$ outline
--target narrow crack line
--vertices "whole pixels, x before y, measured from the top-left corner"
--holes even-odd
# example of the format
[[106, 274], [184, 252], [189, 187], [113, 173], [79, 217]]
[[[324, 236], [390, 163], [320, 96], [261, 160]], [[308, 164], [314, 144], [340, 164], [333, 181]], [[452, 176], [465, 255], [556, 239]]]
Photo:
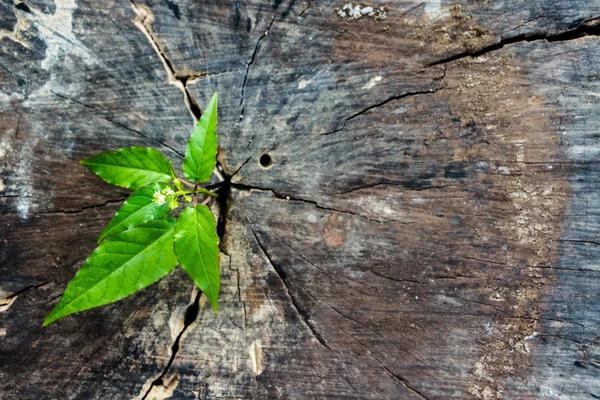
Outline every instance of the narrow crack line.
[[324, 269], [318, 266], [305, 257], [299, 252], [292, 247], [284, 241], [278, 239], [270, 235], [272, 238], [286, 247], [294, 254], [298, 255], [301, 259], [318, 270], [333, 281], [340, 285], [343, 283], [338, 280], [325, 271]]
[[[316, 376], [320, 378], [322, 377], [321, 375], [312, 361], [304, 348], [301, 348], [301, 349], [307, 360], [313, 369], [313, 372], [314, 370]], [[344, 376], [339, 372], [335, 366], [333, 368], [338, 375], [344, 380], [345, 380], [352, 390], [358, 394], [360, 394]], [[316, 400], [316, 399], [313, 395], [313, 399], [314, 399]]]
[[[136, 17], [133, 21], [134, 25], [144, 34], [155, 51], [164, 68], [167, 78], [167, 83], [177, 87], [181, 90], [184, 96], [184, 102], [193, 119], [195, 124], [199, 121], [202, 115], [202, 111], [194, 97], [189, 90], [188, 84], [195, 81], [200, 78], [204, 74], [192, 73], [185, 73], [179, 72], [160, 44], [153, 30], [152, 24], [154, 17], [149, 7], [145, 5], [138, 5], [134, 0], [130, 0], [131, 5]], [[226, 180], [221, 172], [224, 170], [218, 161], [217, 166], [213, 173], [221, 180]], [[178, 154], [183, 158], [184, 154], [159, 141], [158, 142], [169, 148]], [[139, 132], [133, 131], [139, 134]]]
[[559, 242], [576, 243], [586, 244], [599, 245], [600, 247], [600, 242], [596, 241], [582, 240], [564, 239], [560, 239]]
[[341, 312], [336, 308], [329, 304], [327, 304], [328, 307], [345, 319], [354, 322], [358, 324], [383, 340], [399, 350], [411, 358], [417, 361], [424, 367], [429, 367], [424, 361], [416, 357], [403, 348], [397, 344], [389, 340], [372, 328], [365, 324], [351, 317], [346, 315]]
[[570, 268], [551, 266], [547, 266], [539, 265], [537, 266], [531, 266], [528, 268], [542, 269], [546, 269], [562, 271], [584, 272], [591, 272], [600, 273], [600, 270], [596, 270], [587, 268]]
[[96, 112], [100, 111], [95, 107], [69, 97], [56, 92], [52, 90], [50, 90], [51, 93], [58, 97], [62, 99], [67, 100], [80, 105], [86, 108], [88, 108]]
[[379, 277], [396, 282], [407, 283], [412, 283], [422, 285], [428, 285], [429, 283], [416, 280], [397, 278], [393, 278], [379, 273], [371, 270], [367, 270], [367, 272]]
[[253, 190], [257, 191], [270, 192], [279, 199], [290, 201], [302, 202], [314, 205], [316, 208], [329, 211], [350, 215], [361, 218], [370, 222], [378, 223], [382, 224], [393, 223], [407, 224], [405, 225], [413, 224], [413, 222], [402, 221], [390, 219], [391, 220], [384, 220], [372, 219], [362, 214], [346, 210], [342, 210], [323, 206], [314, 201], [280, 194], [273, 189], [260, 187], [237, 183], [231, 183], [231, 187], [240, 190]]
[[174, 64], [163, 49], [155, 35], [152, 26], [154, 17], [147, 5], [139, 5], [133, 0], [129, 0], [136, 15], [136, 19], [133, 21], [135, 26], [146, 36], [162, 63], [167, 75], [167, 81], [180, 89], [184, 96], [185, 103], [190, 113], [196, 121], [200, 119], [202, 112], [195, 99], [189, 90], [188, 83], [190, 80], [197, 79], [196, 74], [182, 74], [176, 69]]
[[[345, 283], [340, 281], [329, 274], [326, 270], [310, 261], [307, 257], [304, 256], [297, 250], [284, 241], [276, 238], [270, 235], [275, 240], [280, 243], [289, 248], [292, 253], [296, 254], [307, 263], [312, 266], [318, 270], [333, 281], [340, 285], [344, 285]], [[372, 287], [358, 280], [353, 279], [348, 277], [344, 277], [348, 280], [369, 288]]]
[[[344, 285], [345, 283], [339, 280], [334, 277], [321, 267], [315, 264], [297, 250], [284, 241], [277, 238], [269, 234], [274, 240], [288, 248], [293, 254], [295, 254], [307, 263], [312, 266], [333, 281], [340, 285]], [[347, 277], [344, 277], [351, 281], [359, 284], [363, 286], [370, 287], [364, 283]], [[316, 299], [314, 300], [319, 302]]]
[[572, 342], [578, 344], [582, 345], [586, 345], [587, 343], [574, 339], [564, 336], [560, 335], [542, 334], [540, 335], [545, 338], [546, 337], [559, 339]]
[[[353, 386], [349, 379], [347, 379], [335, 366], [334, 368], [335, 372], [343, 379], [356, 394], [360, 396], [360, 392], [358, 392], [356, 388]], [[312, 366], [312, 363], [311, 364]], [[314, 369], [314, 366], [313, 367]]]
[[189, 89], [188, 84], [189, 80], [186, 78], [184, 79], [178, 78], [182, 82], [184, 89], [185, 101], [191, 113], [194, 117], [196, 123], [200, 119], [202, 115], [202, 111], [200, 107], [194, 97], [191, 93]]
[[432, 88], [425, 90], [410, 92], [405, 93], [400, 95], [394, 96], [375, 104], [371, 105], [356, 113], [347, 118], [346, 122], [356, 118], [365, 113], [373, 109], [381, 107], [393, 101], [399, 100], [405, 98], [413, 96], [421, 95], [430, 94], [436, 93], [437, 91], [442, 90], [446, 88], [446, 85], [438, 88]]
[[[62, 296], [63, 295], [59, 293], [59, 294], [56, 295], [51, 298], [42, 304], [45, 305], [51, 303], [55, 300]], [[1, 303], [0, 305], [2, 305]]]
[[144, 395], [140, 400], [145, 400], [151, 392], [153, 387], [160, 386], [166, 387], [164, 380], [175, 359], [180, 348], [182, 337], [187, 330], [198, 318], [200, 314], [200, 306], [199, 304], [202, 292], [198, 291], [194, 300], [187, 308], [184, 315], [184, 325], [175, 340], [172, 346], [171, 356], [167, 364], [158, 378], [154, 380]]
[[235, 69], [229, 69], [221, 71], [213, 71], [199, 72], [201, 73], [194, 72], [183, 74], [179, 72], [176, 74], [179, 76], [184, 76], [189, 78], [187, 79], [193, 80], [200, 79], [200, 78], [216, 76], [233, 72], [237, 72], [241, 70], [242, 69], [241, 65], [240, 68]]
[[484, 259], [473, 257], [464, 256], [464, 257], [457, 256], [457, 258], [463, 259], [469, 261], [473, 261], [485, 263], [494, 265], [505, 266], [509, 266], [508, 264], [500, 262]]
[[400, 182], [377, 182], [379, 183], [370, 184], [362, 186], [351, 188], [347, 190], [339, 192], [332, 193], [332, 195], [342, 195], [351, 193], [357, 191], [373, 188], [380, 186], [400, 186], [408, 191], [423, 191], [428, 190], [443, 189], [449, 187], [455, 187], [455, 185], [435, 185], [419, 187], [411, 187], [404, 183]]
[[247, 315], [246, 302], [242, 301], [243, 314], [244, 330], [245, 334], [247, 331]]
[[252, 155], [244, 161], [230, 176], [230, 179], [237, 175], [240, 170], [255, 156], [253, 155]]
[[101, 111], [94, 107], [58, 93], [51, 90], [54, 95], [65, 100], [78, 104], [86, 108], [93, 110], [99, 118], [111, 123], [122, 128], [126, 130], [134, 133], [144, 138], [155, 142], [169, 149], [183, 158], [184, 154], [174, 148], [163, 142], [159, 140], [152, 137], [146, 135], [136, 130], [131, 128], [124, 124], [117, 121], [111, 119], [101, 114]]
[[412, 387], [408, 380], [397, 374], [393, 372], [373, 354], [373, 352], [362, 343], [349, 333], [345, 333], [367, 351], [372, 358], [386, 371], [391, 375], [400, 386], [405, 387], [412, 391], [423, 399], [426, 400], [431, 400], [426, 397], [420, 392]]
[[401, 17], [405, 16], [418, 8], [426, 5], [425, 1], [424, 3], [423, 1], [422, 3], [418, 4], [417, 5], [412, 7], [403, 13], [398, 16]]
[[326, 341], [316, 329], [310, 321], [310, 317], [307, 312], [300, 307], [297, 300], [291, 291], [287, 280], [285, 271], [279, 265], [275, 264], [266, 248], [260, 240], [258, 235], [254, 229], [251, 226], [250, 228], [261, 250], [284, 285], [287, 293], [291, 300], [291, 303], [298, 315], [300, 320], [305, 324], [315, 338], [326, 348], [333, 354], [335, 354], [328, 345]]
[[215, 201], [219, 204], [219, 212], [216, 230], [217, 230], [217, 234], [220, 240], [219, 245], [221, 252], [227, 254], [225, 238], [227, 227], [227, 219], [229, 214], [232, 201], [231, 194], [231, 179], [229, 175], [224, 174], [224, 181], [219, 184], [218, 191], [218, 196]]
[[[353, 114], [345, 119], [341, 127], [335, 130], [328, 132], [323, 133], [318, 136], [325, 136], [333, 134], [344, 130], [348, 122], [364, 114], [369, 111], [383, 106], [391, 102], [414, 96], [432, 94], [447, 88], [447, 85], [443, 84], [445, 85], [438, 87], [420, 91], [408, 92], [388, 98], [378, 103], [369, 106], [365, 108], [360, 111]], [[439, 81], [444, 79], [446, 72], [444, 68], [444, 74], [437, 78], [433, 81]]]
[[447, 280], [466, 279], [477, 279], [477, 277], [475, 276], [471, 276], [467, 275], [457, 274], [458, 275], [448, 276], [433, 276], [428, 279], [441, 280]]
[[[299, 18], [303, 16], [306, 12], [312, 8], [313, 4], [311, 3], [309, 3], [305, 9], [301, 11], [298, 15]], [[292, 12], [294, 12], [293, 9]]]
[[525, 42], [532, 42], [545, 40], [548, 43], [575, 40], [587, 36], [600, 36], [600, 18], [596, 17], [585, 21], [574, 29], [568, 30], [561, 33], [553, 34], [549, 34], [545, 32], [530, 35], [524, 34], [505, 39], [501, 39], [498, 43], [485, 47], [477, 51], [467, 51], [435, 61], [426, 65], [426, 67], [430, 67], [447, 63], [470, 57], [478, 57], [503, 48], [509, 45]]
[[543, 18], [556, 20], [556, 19], [546, 15], [538, 15], [537, 17], [531, 18], [524, 22], [520, 24], [516, 27], [512, 29], [505, 31], [501, 32], [500, 37], [504, 36], [507, 33], [515, 31], [520, 29], [524, 26], [531, 23], [532, 22]]
[[47, 285], [53, 282], [51, 281], [46, 281], [39, 284], [33, 285], [29, 285], [19, 290], [12, 293], [6, 295], [0, 298], [0, 306], [3, 306], [8, 304], [10, 299], [11, 300], [18, 296], [30, 291]]
[[[564, 107], [565, 113], [560, 115], [559, 119], [558, 132], [560, 136], [560, 145], [563, 146], [564, 144], [564, 133], [563, 129], [564, 119], [569, 116], [568, 115], [568, 110], [566, 106]], [[559, 109], [561, 108], [560, 99], [559, 99], [565, 92], [564, 88], [556, 97], [557, 108]]]
[[[337, 375], [345, 381], [353, 392], [360, 396], [360, 393], [352, 384], [349, 379], [344, 376], [338, 369], [334, 364], [333, 369]], [[301, 349], [308, 360], [308, 361], [315, 371], [316, 372], [318, 371], [317, 370], [312, 362], [308, 357], [308, 355], [304, 349]], [[317, 372], [317, 376], [319, 375]]]
[[[318, 135], [319, 136], [328, 136], [343, 131], [349, 121], [361, 115], [370, 110], [384, 105], [390, 102], [412, 96], [432, 94], [447, 88], [445, 83], [441, 86], [426, 90], [414, 92], [410, 92], [395, 96], [394, 96], [374, 105], [372, 105], [346, 118], [343, 122], [341, 127], [334, 130], [325, 132]], [[281, 147], [302, 137], [303, 136], [292, 136], [280, 144], [272, 144], [270, 147], [271, 150]], [[443, 82], [446, 76], [446, 68], [443, 68], [443, 72], [441, 76], [433, 78], [432, 84], [436, 82]]]
[[420, 397], [425, 400], [430, 400], [418, 390], [414, 388], [410, 382], [408, 380], [401, 376], [393, 372], [384, 364], [380, 362], [377, 358], [373, 356], [386, 371], [402, 384], [402, 385], [410, 390]]
[[255, 45], [250, 61], [246, 65], [246, 70], [243, 81], [241, 90], [240, 103], [240, 114], [239, 121], [243, 120], [243, 116], [245, 107], [244, 108], [245, 91], [248, 77], [251, 65], [254, 63], [256, 55], [257, 55], [261, 41], [267, 36], [275, 20], [278, 15], [276, 9], [273, 16], [265, 32], [260, 36]]
[[69, 386], [88, 364], [101, 350], [105, 349], [105, 345], [101, 345], [96, 348], [97, 349], [92, 352], [92, 354], [85, 359], [84, 360], [80, 365], [80, 366], [75, 374], [73, 374], [71, 378], [63, 385], [61, 387], [58, 391], [61, 395], [64, 395], [63, 390]]
[[19, 113], [18, 112], [18, 117], [16, 126], [14, 138], [17, 139], [19, 138], [20, 129], [20, 125], [21, 121], [23, 115]]
[[127, 195], [120, 198], [112, 200], [108, 200], [102, 203], [82, 207], [78, 209], [70, 210], [54, 210], [38, 213], [38, 215], [61, 214], [75, 214], [80, 213], [87, 210], [97, 208], [104, 207], [108, 205], [122, 202], [130, 195]]

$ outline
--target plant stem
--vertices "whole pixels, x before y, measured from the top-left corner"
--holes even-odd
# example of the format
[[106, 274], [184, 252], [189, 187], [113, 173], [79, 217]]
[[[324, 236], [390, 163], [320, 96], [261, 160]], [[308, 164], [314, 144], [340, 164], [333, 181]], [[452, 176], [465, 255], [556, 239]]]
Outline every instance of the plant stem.
[[198, 187], [191, 190], [183, 190], [175, 192], [175, 195], [179, 196], [182, 195], [186, 195], [196, 193], [201, 193], [207, 195], [211, 197], [218, 197], [218, 193], [210, 191], [206, 189], [201, 187]]
[[197, 204], [197, 194], [198, 184], [197, 181], [194, 187], [193, 204], [195, 207]]
[[183, 179], [179, 178], [178, 178], [180, 182], [181, 182], [187, 186], [193, 188], [197, 186], [197, 184], [195, 185], [192, 183]]
[[218, 197], [218, 193], [216, 193], [199, 187], [194, 190], [181, 191], [174, 193], [177, 195], [183, 195], [199, 193], [210, 196], [211, 197]]
[[218, 193], [213, 192], [205, 189], [203, 188], [197, 188], [196, 192], [199, 193], [201, 193], [207, 195], [211, 197], [218, 197]]
[[209, 197], [205, 198], [203, 202], [200, 204], [204, 205], [206, 205], [213, 199], [212, 197]]

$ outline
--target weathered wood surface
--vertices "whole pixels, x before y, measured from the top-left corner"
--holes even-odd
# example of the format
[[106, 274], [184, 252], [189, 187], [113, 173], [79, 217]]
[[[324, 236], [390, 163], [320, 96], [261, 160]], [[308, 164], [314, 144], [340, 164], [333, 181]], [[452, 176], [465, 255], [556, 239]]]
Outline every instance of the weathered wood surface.
[[[387, 19], [347, 21], [335, 13], [341, 2], [255, 1], [236, 2], [148, 1], [8, 0], [0, 4], [0, 274], [0, 399], [255, 398], [468, 399], [600, 399], [600, 205], [599, 133], [600, 54], [596, 25], [600, 1], [401, 1], [387, 3]], [[72, 316], [43, 329], [40, 324], [94, 245], [96, 237], [128, 192], [104, 184], [76, 163], [82, 158], [125, 145], [155, 146], [178, 164], [198, 110], [216, 90], [220, 95], [220, 162], [231, 183], [230, 199], [220, 212], [226, 221], [222, 245], [222, 289], [219, 314], [215, 316], [182, 270], [116, 304]], [[268, 169], [259, 164], [264, 153], [274, 161]]]

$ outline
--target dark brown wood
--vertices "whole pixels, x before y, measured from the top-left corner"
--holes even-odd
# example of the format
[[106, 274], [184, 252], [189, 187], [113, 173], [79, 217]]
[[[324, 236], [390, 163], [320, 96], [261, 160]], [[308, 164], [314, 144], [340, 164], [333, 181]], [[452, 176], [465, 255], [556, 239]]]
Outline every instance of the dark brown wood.
[[[105, 399], [268, 399], [478, 399], [600, 398], [600, 240], [598, 112], [600, 94], [599, 1], [442, 1], [378, 3], [387, 18], [348, 20], [336, 12], [345, 3], [293, 1], [260, 2], [17, 0], [0, 4], [0, 251], [0, 399], [100, 398]], [[43, 329], [40, 324], [94, 246], [96, 237], [129, 192], [104, 184], [76, 162], [105, 150], [134, 145], [157, 147], [179, 166], [194, 120], [215, 91], [219, 93], [219, 160], [230, 197], [213, 208], [223, 217], [220, 312], [215, 315], [181, 268], [142, 292], [114, 304], [71, 316]]]

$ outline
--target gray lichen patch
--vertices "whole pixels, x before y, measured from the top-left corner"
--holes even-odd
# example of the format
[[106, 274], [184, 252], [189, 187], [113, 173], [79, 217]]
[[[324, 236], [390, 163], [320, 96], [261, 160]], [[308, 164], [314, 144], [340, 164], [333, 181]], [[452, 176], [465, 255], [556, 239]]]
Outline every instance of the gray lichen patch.
[[354, 4], [349, 1], [340, 8], [336, 8], [337, 15], [345, 19], [352, 20], [356, 20], [366, 16], [371, 18], [375, 20], [385, 20], [387, 17], [388, 6], [375, 7], [370, 5], [362, 5], [362, 6], [358, 3]]

